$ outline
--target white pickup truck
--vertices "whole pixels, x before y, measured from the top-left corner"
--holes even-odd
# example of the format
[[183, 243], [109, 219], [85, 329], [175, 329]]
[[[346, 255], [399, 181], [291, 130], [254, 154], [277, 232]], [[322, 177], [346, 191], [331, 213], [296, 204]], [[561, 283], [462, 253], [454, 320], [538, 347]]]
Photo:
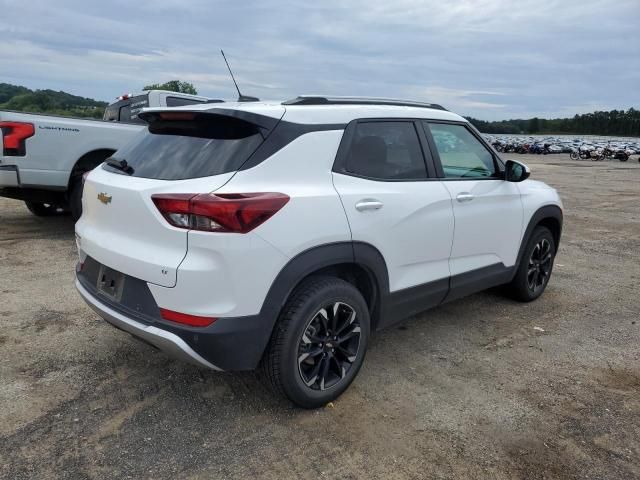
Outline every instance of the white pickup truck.
[[138, 95], [123, 95], [107, 107], [102, 120], [84, 119], [10, 111], [0, 111], [0, 196], [23, 200], [32, 213], [39, 216], [51, 215], [61, 210], [70, 211], [75, 220], [81, 216], [82, 175], [103, 162], [144, 128], [142, 120], [138, 119], [138, 113], [145, 107], [170, 107], [201, 103], [222, 102], [204, 97], [160, 90], [151, 90]]

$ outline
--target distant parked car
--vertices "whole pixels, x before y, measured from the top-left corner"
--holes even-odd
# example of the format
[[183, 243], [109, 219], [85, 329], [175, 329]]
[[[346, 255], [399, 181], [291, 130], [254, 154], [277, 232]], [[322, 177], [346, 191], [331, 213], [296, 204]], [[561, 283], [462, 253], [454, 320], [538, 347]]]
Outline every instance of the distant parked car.
[[556, 154], [557, 153], [561, 153], [563, 152], [563, 148], [561, 146], [557, 145], [550, 145], [548, 148], [548, 153]]

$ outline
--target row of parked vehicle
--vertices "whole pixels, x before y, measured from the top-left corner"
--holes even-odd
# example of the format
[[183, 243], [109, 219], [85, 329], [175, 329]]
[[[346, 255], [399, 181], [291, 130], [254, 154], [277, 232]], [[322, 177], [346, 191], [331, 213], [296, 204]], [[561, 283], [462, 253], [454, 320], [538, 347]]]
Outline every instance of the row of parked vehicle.
[[640, 141], [610, 140], [590, 141], [578, 138], [568, 139], [553, 137], [540, 138], [536, 137], [512, 137], [485, 135], [486, 140], [498, 151], [505, 153], [534, 154], [551, 154], [568, 153], [573, 160], [586, 159], [597, 161], [608, 159], [614, 159], [626, 162], [633, 155], [640, 155]]

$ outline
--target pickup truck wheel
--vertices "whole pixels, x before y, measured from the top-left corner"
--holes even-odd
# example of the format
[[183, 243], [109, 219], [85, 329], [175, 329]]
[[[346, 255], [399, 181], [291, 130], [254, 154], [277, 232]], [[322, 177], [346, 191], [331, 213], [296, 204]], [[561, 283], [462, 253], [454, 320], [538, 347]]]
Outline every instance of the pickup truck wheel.
[[68, 197], [68, 201], [69, 207], [73, 221], [77, 222], [82, 214], [82, 198], [83, 186], [82, 177], [80, 176], [79, 178], [73, 181], [70, 188]]
[[368, 307], [361, 293], [351, 284], [338, 277], [310, 277], [295, 290], [283, 308], [262, 363], [263, 371], [275, 390], [283, 394], [296, 404], [304, 408], [317, 408], [335, 399], [347, 389], [357, 374], [363, 362], [368, 341], [370, 325]]
[[58, 206], [53, 204], [25, 201], [25, 204], [30, 212], [35, 215], [42, 217], [55, 215], [63, 211]]

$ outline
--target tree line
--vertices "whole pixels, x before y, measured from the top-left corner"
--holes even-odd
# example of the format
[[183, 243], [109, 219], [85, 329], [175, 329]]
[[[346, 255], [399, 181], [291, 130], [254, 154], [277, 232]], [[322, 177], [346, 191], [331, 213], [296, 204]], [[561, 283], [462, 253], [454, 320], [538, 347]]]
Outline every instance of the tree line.
[[[640, 136], [640, 111], [630, 107], [627, 111], [622, 110], [598, 111], [569, 118], [546, 119], [540, 118], [487, 121], [467, 117], [482, 133], [521, 134], [584, 134], [595, 135]], [[68, 116], [101, 118], [108, 103], [70, 94], [62, 91], [44, 90], [31, 90], [22, 86], [0, 83], [0, 109], [40, 113], [49, 113]], [[146, 85], [143, 90], [159, 89], [192, 94], [197, 94], [197, 90], [191, 83], [173, 80], [160, 84]]]
[[520, 134], [573, 134], [627, 136], [640, 136], [640, 110], [631, 108], [626, 111], [622, 110], [600, 111], [575, 116], [570, 118], [545, 119], [536, 117], [529, 119], [517, 119], [498, 121], [485, 121], [469, 117], [466, 118], [483, 133]]
[[0, 82], [0, 110], [11, 110], [36, 113], [47, 113], [68, 116], [96, 118], [101, 118], [107, 103], [83, 97], [72, 95], [62, 91], [46, 90], [31, 90], [25, 87]]

